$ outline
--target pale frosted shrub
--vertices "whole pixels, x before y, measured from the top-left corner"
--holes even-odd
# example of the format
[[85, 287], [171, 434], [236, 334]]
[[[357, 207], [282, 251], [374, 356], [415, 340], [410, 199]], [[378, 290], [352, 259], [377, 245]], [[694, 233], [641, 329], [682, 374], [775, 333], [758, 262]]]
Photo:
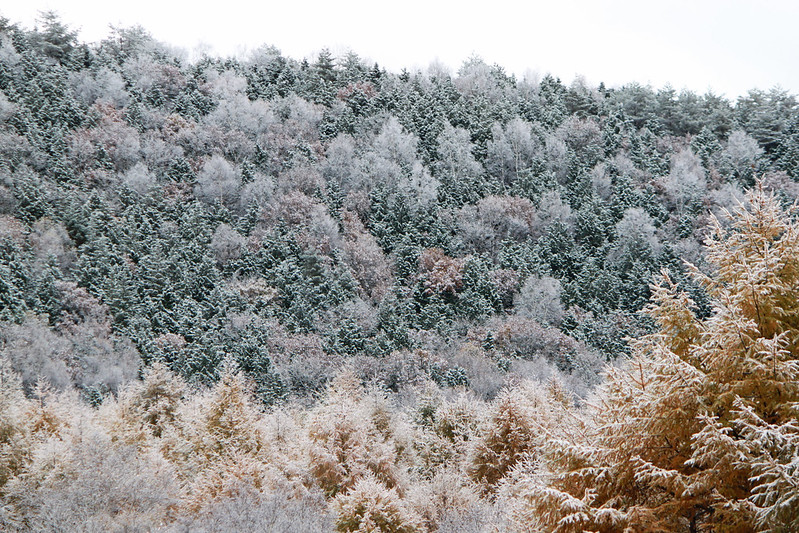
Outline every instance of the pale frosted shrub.
[[583, 359], [592, 360], [591, 356], [582, 344], [553, 327], [543, 327], [535, 320], [518, 316], [512, 316], [505, 319], [499, 319], [489, 323], [496, 348], [507, 357], [534, 360], [541, 357], [551, 362], [561, 369], [569, 371], [580, 362], [574, 359]]
[[491, 195], [481, 199], [475, 205], [466, 205], [457, 214], [457, 222], [459, 234], [464, 243], [471, 249], [480, 252], [487, 252], [494, 253], [500, 246], [502, 241], [509, 240], [523, 242], [530, 238], [538, 235], [540, 228], [540, 221], [535, 208], [529, 199], [512, 196], [495, 196]]
[[86, 389], [97, 389], [101, 392], [116, 391], [119, 385], [133, 378], [137, 375], [141, 359], [131, 340], [118, 337], [111, 332], [109, 323], [87, 321], [70, 328], [65, 337], [71, 343], [69, 364], [74, 383]]
[[681, 213], [693, 203], [699, 201], [707, 190], [706, 172], [699, 157], [689, 149], [684, 149], [672, 155], [670, 168], [670, 174], [662, 178], [661, 182], [666, 195], [671, 205], [677, 212]]
[[345, 192], [350, 192], [353, 185], [358, 185], [360, 180], [359, 171], [357, 164], [355, 141], [351, 136], [342, 133], [338, 135], [328, 143], [326, 151], [326, 157], [322, 165], [322, 172], [326, 180], [334, 182]]
[[143, 195], [147, 194], [157, 186], [156, 178], [149, 170], [146, 164], [142, 162], [138, 162], [122, 175], [122, 181], [128, 188], [137, 193]]
[[339, 532], [346, 533], [354, 532], [363, 533], [413, 533], [421, 530], [421, 521], [418, 516], [409, 509], [400, 498], [395, 490], [387, 488], [371, 475], [361, 479], [347, 492], [336, 497], [333, 504], [338, 516], [336, 523], [336, 527]]
[[790, 176], [786, 173], [781, 171], [775, 172], [768, 172], [763, 175], [761, 183], [764, 190], [774, 193], [779, 198], [792, 202], [799, 199], [799, 184]]
[[27, 401], [23, 394], [21, 380], [6, 359], [0, 357], [0, 493], [8, 479], [19, 472], [24, 463], [24, 457], [27, 451], [26, 432], [26, 414]]
[[492, 505], [484, 501], [482, 501], [469, 508], [460, 510], [453, 510], [443, 515], [439, 522], [437, 533], [498, 533], [512, 530], [507, 528], [506, 520], [502, 509]]
[[488, 141], [487, 148], [486, 169], [492, 174], [508, 184], [516, 180], [520, 172], [530, 167], [541, 149], [539, 139], [533, 133], [533, 125], [517, 117], [507, 123], [504, 128], [497, 122], [492, 127], [492, 140]]
[[270, 206], [271, 210], [267, 214], [269, 222], [285, 221], [287, 223], [293, 225], [303, 225], [309, 222], [314, 212], [322, 207], [318, 201], [310, 197], [299, 191], [291, 191], [280, 195], [274, 198]]
[[210, 246], [219, 264], [224, 265], [229, 262], [239, 258], [246, 243], [246, 239], [228, 224], [222, 223], [217, 227], [212, 236]]
[[543, 324], [558, 326], [563, 319], [564, 311], [561, 301], [561, 284], [557, 279], [547, 276], [542, 277], [530, 276], [524, 283], [520, 292], [514, 300], [515, 313], [526, 318], [531, 318]]
[[47, 262], [52, 256], [60, 268], [65, 271], [76, 261], [77, 256], [74, 250], [74, 244], [62, 223], [52, 221], [48, 217], [43, 217], [35, 222], [29, 237], [37, 263], [42, 264]]
[[26, 531], [148, 531], [161, 524], [176, 501], [177, 487], [173, 469], [157, 454], [151, 452], [139, 453], [135, 447], [114, 442], [98, 423], [97, 412], [80, 401], [74, 392], [54, 394], [38, 386], [35, 400], [27, 404], [25, 413], [31, 448], [26, 457], [25, 468], [6, 484], [4, 491], [5, 501]]
[[341, 235], [340, 235], [338, 223], [330, 214], [325, 206], [319, 205], [313, 212], [306, 229], [298, 235], [298, 241], [308, 249], [317, 253], [330, 254], [335, 249], [340, 248]]
[[[225, 71], [221, 73], [212, 68], [206, 71], [207, 80], [202, 89], [217, 99], [224, 100], [230, 100], [238, 98], [245, 99], [246, 95], [247, 82], [245, 78], [232, 71]], [[228, 126], [238, 123], [238, 120], [227, 120], [224, 124]], [[213, 118], [216, 114], [211, 115]]]
[[240, 195], [239, 206], [242, 212], [246, 211], [250, 207], [264, 208], [272, 197], [274, 192], [275, 186], [274, 182], [271, 178], [260, 173], [256, 173], [252, 181], [243, 186]]
[[71, 345], [67, 340], [50, 329], [44, 319], [28, 315], [21, 324], [6, 324], [0, 327], [0, 338], [3, 342], [0, 355], [6, 358], [13, 370], [19, 374], [25, 387], [30, 388], [38, 379], [44, 379], [56, 387], [65, 388], [72, 383], [72, 373], [67, 365]]
[[137, 372], [140, 359], [138, 353], [129, 340], [114, 335], [107, 320], [107, 308], [85, 290], [70, 282], [57, 282], [56, 287], [61, 294], [64, 311], [58, 332], [49, 327], [45, 318], [32, 315], [26, 316], [22, 323], [0, 325], [0, 355], [5, 356], [11, 365], [21, 375], [25, 388], [30, 388], [38, 379], [43, 379], [61, 390], [75, 384], [86, 388], [98, 388], [104, 391], [115, 390], [120, 383], [134, 377]]
[[315, 199], [299, 191], [294, 190], [273, 197], [270, 203], [263, 212], [262, 217], [264, 223], [268, 226], [273, 226], [282, 222], [302, 229], [298, 234], [298, 240], [306, 249], [327, 254], [333, 249], [338, 247], [341, 237], [339, 233], [338, 224], [330, 215], [326, 206]]
[[491, 281], [495, 288], [498, 295], [502, 300], [503, 304], [506, 308], [511, 306], [515, 294], [519, 288], [519, 274], [515, 270], [507, 269], [498, 269], [491, 272]]
[[115, 170], [123, 172], [141, 160], [141, 146], [138, 131], [128, 125], [124, 119], [122, 112], [107, 104], [98, 102], [91, 108], [97, 118], [97, 123], [95, 127], [76, 130], [69, 138], [69, 153], [71, 161], [79, 168], [90, 168], [97, 165], [96, 154], [98, 149], [102, 148], [114, 166]]
[[0, 241], [4, 241], [8, 240], [18, 244], [22, 244], [26, 231], [25, 225], [20, 221], [11, 215], [0, 215]]
[[434, 165], [438, 170], [437, 174], [459, 188], [463, 186], [467, 187], [484, 173], [483, 167], [476, 160], [473, 154], [474, 146], [471, 141], [471, 135], [466, 129], [453, 127], [449, 122], [445, 122], [443, 130], [437, 140], [438, 144], [437, 148], [438, 158]]
[[383, 126], [381, 132], [373, 141], [372, 146], [375, 157], [389, 161], [403, 168], [410, 168], [417, 160], [417, 150], [418, 138], [410, 133], [406, 133], [396, 117], [391, 116]]
[[344, 210], [341, 216], [345, 239], [343, 245], [344, 259], [352, 270], [354, 275], [366, 293], [375, 301], [379, 301], [392, 285], [393, 279], [390, 265], [376, 240], [366, 229], [357, 214], [351, 211]]
[[137, 454], [135, 448], [115, 445], [101, 434], [83, 429], [75, 431], [67, 441], [51, 440], [39, 446], [27, 471], [9, 484], [6, 498], [21, 516], [27, 531], [73, 531], [77, 532], [126, 531], [149, 531], [163, 522], [174, 503], [177, 486], [171, 469], [154, 457]]
[[[9, 166], [13, 163], [24, 163], [30, 167], [41, 169], [46, 165], [43, 151], [35, 149], [25, 137], [9, 132], [7, 128], [2, 129], [6, 131], [0, 131], [0, 161], [2, 161], [2, 168], [7, 173], [10, 171]], [[7, 190], [12, 196], [4, 198], [2, 206], [5, 213], [13, 213], [15, 204], [12, 192]], [[5, 178], [6, 184], [9, 184]]]
[[641, 253], [639, 245], [644, 245], [653, 256], [657, 255], [662, 249], [662, 245], [659, 240], [654, 221], [648, 213], [640, 208], [629, 208], [625, 210], [623, 218], [616, 225], [615, 231], [617, 238], [609, 255], [609, 261], [616, 262], [626, 255], [636, 255]]
[[215, 501], [196, 515], [181, 518], [174, 524], [164, 530], [169, 533], [226, 533], [230, 532], [249, 533], [259, 533], [265, 531], [272, 533], [317, 533], [333, 531], [333, 520], [321, 495], [315, 494], [294, 498], [282, 493], [264, 493], [246, 485], [242, 485], [229, 496]]
[[13, 103], [9, 101], [7, 97], [3, 91], [0, 91], [0, 123], [4, 123], [17, 114], [19, 110], [18, 104]]
[[61, 299], [62, 315], [60, 325], [62, 329], [71, 329], [78, 324], [88, 322], [101, 325], [107, 322], [109, 307], [92, 295], [84, 288], [71, 281], [56, 281], [54, 285]]
[[565, 142], [553, 133], [546, 133], [544, 141], [544, 147], [542, 154], [547, 169], [554, 173], [558, 179], [560, 183], [564, 183], [567, 176], [569, 159], [569, 153], [568, 148]]
[[278, 191], [284, 193], [299, 192], [303, 194], [312, 195], [316, 191], [325, 187], [324, 180], [317, 167], [306, 164], [299, 164], [287, 169], [279, 174], [276, 181]]
[[605, 162], [601, 162], [593, 168], [590, 174], [592, 187], [597, 196], [603, 200], [606, 201], [610, 199], [613, 192], [612, 179], [612, 175], [608, 170], [608, 166]]
[[155, 131], [149, 130], [141, 135], [143, 162], [152, 174], [161, 175], [167, 171], [173, 161], [177, 160], [184, 156], [184, 150], [178, 145], [167, 142]]
[[753, 177], [759, 165], [759, 160], [764, 151], [759, 145], [756, 139], [741, 130], [735, 130], [729, 135], [726, 147], [722, 153], [733, 170], [737, 174], [736, 177], [745, 184]]
[[543, 194], [539, 202], [538, 208], [538, 212], [541, 222], [541, 227], [540, 231], [543, 232], [548, 228], [554, 224], [559, 223], [569, 229], [573, 227], [574, 218], [571, 211], [571, 208], [568, 203], [563, 201], [559, 192], [553, 190]]
[[267, 304], [275, 300], [278, 295], [278, 290], [267, 283], [263, 278], [257, 277], [251, 277], [243, 279], [237, 279], [231, 282], [228, 286], [233, 292], [237, 293], [248, 302], [254, 304], [258, 303]]
[[[162, 49], [148, 53], [142, 53], [130, 54], [123, 66], [123, 76], [133, 82], [139, 91], [146, 93], [154, 88], [158, 88], [169, 98], [175, 98], [186, 85], [186, 78], [181, 70], [173, 61], [180, 61], [176, 55], [178, 51]], [[164, 62], [159, 61], [158, 56], [164, 57]]]
[[291, 334], [282, 326], [276, 323], [269, 323], [271, 333], [267, 341], [267, 346], [272, 364], [271, 369], [287, 387], [292, 395], [306, 397], [324, 392], [326, 385], [340, 370], [344, 362], [342, 356], [325, 352], [320, 337], [314, 334]]
[[214, 155], [204, 164], [197, 177], [197, 184], [195, 188], [195, 193], [197, 197], [211, 204], [218, 203], [229, 205], [238, 198], [238, 193], [241, 183], [241, 177], [237, 168], [220, 155]]
[[[739, 186], [734, 183], [729, 182], [720, 185], [718, 188], [709, 191], [705, 199], [705, 206], [710, 205], [710, 211], [719, 221], [729, 221], [724, 217], [724, 213], [733, 211], [738, 205], [738, 203], [744, 201], [744, 192]], [[694, 226], [700, 228], [695, 233], [703, 232], [702, 238], [707, 237], [713, 223], [709, 214], [703, 217], [699, 217]], [[700, 242], [704, 239], [696, 239]]]
[[345, 209], [352, 211], [358, 214], [361, 219], [368, 219], [372, 209], [370, 196], [366, 191], [360, 190], [355, 190], [347, 193], [347, 194], [343, 201], [343, 205]]
[[357, 368], [358, 374], [364, 382], [378, 385], [384, 389], [396, 392], [421, 384], [428, 378], [431, 360], [430, 354], [421, 350], [410, 351], [406, 350], [393, 351], [388, 357], [376, 357], [368, 355], [356, 355], [351, 358], [353, 367]]
[[507, 374], [497, 366], [496, 362], [488, 357], [485, 351], [479, 346], [471, 342], [467, 342], [458, 347], [457, 352], [447, 358], [448, 369], [445, 375], [445, 379], [451, 387], [454, 384], [452, 378], [461, 375], [465, 376], [465, 385], [480, 398], [489, 399], [494, 397], [506, 383]]
[[83, 70], [70, 74], [69, 81], [76, 98], [89, 107], [99, 101], [120, 109], [127, 105], [130, 97], [125, 88], [125, 81], [119, 73], [113, 71], [107, 67], [103, 67], [95, 71]]
[[480, 504], [479, 488], [455, 468], [441, 467], [430, 480], [417, 483], [409, 492], [408, 499], [416, 512], [420, 515], [427, 530], [432, 531], [437, 531], [442, 521], [449, 515], [463, 513], [474, 508]]
[[[239, 130], [249, 138], [264, 134], [275, 124], [277, 120], [268, 102], [261, 100], [250, 101], [245, 94], [239, 93], [237, 94], [228, 94], [221, 97], [218, 107], [203, 119], [205, 123], [222, 131]], [[227, 90], [234, 89], [230, 86]], [[239, 77], [239, 82], [243, 79]], [[246, 80], [244, 83], [246, 88]]]

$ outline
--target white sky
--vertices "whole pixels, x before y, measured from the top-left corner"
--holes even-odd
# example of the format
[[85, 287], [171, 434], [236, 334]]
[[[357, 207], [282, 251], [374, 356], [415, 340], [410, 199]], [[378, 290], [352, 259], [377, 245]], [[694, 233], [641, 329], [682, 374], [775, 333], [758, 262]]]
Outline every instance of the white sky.
[[668, 83], [677, 89], [686, 88], [702, 93], [708, 90], [734, 98], [753, 88], [768, 89], [777, 85], [799, 94], [799, 0], [571, 0], [525, 1], [495, 0], [488, 2], [413, 0], [383, 2], [360, 0], [227, 0], [206, 4], [181, 0], [3, 0], [0, 15], [31, 29], [40, 10], [53, 9], [67, 25], [81, 30], [80, 38], [91, 43], [108, 36], [109, 25], [128, 27], [138, 23], [157, 39], [192, 51], [202, 44], [218, 55], [242, 54], [263, 44], [274, 45], [291, 58], [314, 57], [324, 46], [341, 56], [347, 49], [390, 70], [425, 68], [433, 62], [442, 63], [455, 72], [466, 58], [476, 53], [489, 63], [497, 63], [516, 75], [553, 73], [567, 83], [582, 74], [590, 84], [619, 85], [633, 81], [659, 88]]

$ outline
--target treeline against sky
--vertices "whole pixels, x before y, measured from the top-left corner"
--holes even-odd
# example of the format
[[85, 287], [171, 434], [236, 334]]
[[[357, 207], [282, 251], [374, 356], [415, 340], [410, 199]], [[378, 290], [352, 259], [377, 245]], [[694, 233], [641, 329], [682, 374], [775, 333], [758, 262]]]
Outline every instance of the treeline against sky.
[[791, 199], [799, 154], [795, 97], [782, 91], [753, 92], [733, 104], [720, 97], [631, 85], [616, 89], [563, 84], [551, 77], [520, 81], [475, 58], [465, 63], [456, 76], [437, 71], [390, 74], [351, 55], [338, 59], [323, 51], [314, 62], [296, 62], [267, 47], [245, 60], [207, 58], [190, 63], [137, 28], [117, 30], [100, 44], [83, 44], [54, 16], [46, 15], [39, 30], [25, 31], [4, 21], [0, 59], [3, 243], [0, 301], [5, 353], [13, 360], [26, 338], [42, 339], [40, 345], [25, 349], [28, 368], [18, 368], [29, 383], [41, 374], [65, 387], [68, 380], [96, 398], [138, 372], [139, 362], [161, 361], [191, 381], [214, 382], [223, 359], [232, 357], [254, 381], [266, 403], [320, 391], [342, 362], [354, 358], [364, 375], [396, 391], [398, 383], [426, 376], [445, 386], [470, 384], [489, 397], [512, 375], [547, 367], [587, 384], [600, 364], [628, 351], [624, 339], [648, 328], [637, 313], [648, 300], [651, 276], [666, 267], [702, 304], [704, 296], [684, 276], [684, 258], [701, 265], [708, 214], [733, 205], [758, 174]]

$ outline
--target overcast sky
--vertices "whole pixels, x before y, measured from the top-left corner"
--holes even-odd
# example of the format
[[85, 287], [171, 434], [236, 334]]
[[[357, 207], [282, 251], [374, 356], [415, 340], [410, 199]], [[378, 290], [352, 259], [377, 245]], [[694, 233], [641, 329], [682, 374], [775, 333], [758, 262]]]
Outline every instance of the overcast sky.
[[359, 0], [265, 0], [257, 4], [251, 0], [227, 0], [206, 4], [197, 1], [149, 0], [86, 1], [68, 0], [9, 0], [0, 10], [0, 15], [31, 29], [39, 10], [56, 10], [67, 25], [80, 30], [81, 39], [92, 43], [108, 36], [109, 25], [128, 27], [139, 23], [157, 39], [193, 51], [201, 44], [217, 55], [243, 54], [263, 44], [274, 45], [291, 58], [313, 57], [325, 46], [338, 55], [350, 50], [390, 70], [425, 68], [435, 61], [444, 64], [455, 73], [464, 60], [475, 54], [490, 63], [497, 63], [516, 75], [553, 73], [568, 84], [579, 74], [592, 84], [619, 85], [633, 81], [659, 88], [666, 84], [703, 93], [709, 90], [734, 98], [753, 88], [768, 89], [777, 85], [799, 94], [799, 0], [672, 0], [656, 2], [645, 0], [550, 0], [546, 2], [498, 0], [480, 2], [421, 0], [382, 2]]

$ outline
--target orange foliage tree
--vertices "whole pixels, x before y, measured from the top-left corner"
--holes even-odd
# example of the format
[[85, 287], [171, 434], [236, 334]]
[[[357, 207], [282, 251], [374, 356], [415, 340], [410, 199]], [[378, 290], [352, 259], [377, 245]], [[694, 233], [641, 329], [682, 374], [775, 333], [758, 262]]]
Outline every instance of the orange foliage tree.
[[675, 531], [698, 532], [799, 531], [799, 292], [799, 223], [759, 186], [739, 208], [728, 230], [718, 223], [707, 243], [710, 275], [691, 269], [713, 299], [714, 311], [708, 318], [697, 318], [692, 300], [665, 276], [653, 288], [653, 302], [648, 309], [660, 330], [635, 342], [633, 356], [624, 367], [611, 369], [586, 415], [589, 429], [581, 441], [552, 443], [548, 448], [546, 467], [531, 469], [521, 517], [545, 531]]

